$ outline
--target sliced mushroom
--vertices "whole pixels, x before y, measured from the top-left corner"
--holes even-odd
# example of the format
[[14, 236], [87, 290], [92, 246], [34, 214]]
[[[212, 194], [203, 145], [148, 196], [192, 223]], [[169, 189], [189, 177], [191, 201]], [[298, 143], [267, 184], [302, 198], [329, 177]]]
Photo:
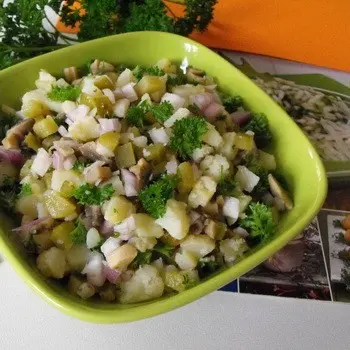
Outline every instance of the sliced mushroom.
[[101, 167], [103, 166], [98, 167], [96, 166], [97, 167], [92, 167], [86, 172], [85, 177], [86, 182], [90, 184], [94, 184], [97, 182], [101, 182], [107, 180], [112, 176], [112, 172], [110, 168], [106, 166]]
[[91, 223], [91, 227], [98, 228], [101, 226], [103, 219], [101, 208], [99, 205], [93, 205], [89, 206], [86, 206], [85, 210], [85, 214], [87, 219]]
[[148, 162], [143, 158], [140, 158], [136, 165], [132, 166], [129, 170], [134, 174], [135, 174], [138, 182], [138, 188], [140, 189], [144, 187], [148, 180], [151, 173], [151, 168]]
[[91, 141], [79, 146], [79, 150], [82, 155], [88, 159], [93, 161], [100, 160], [106, 162], [104, 163], [109, 163], [110, 161], [109, 159], [102, 155], [98, 153], [97, 154], [96, 147], [97, 147], [96, 142], [92, 141]]
[[268, 174], [268, 180], [271, 192], [274, 196], [278, 198], [284, 203], [285, 207], [287, 210], [291, 210], [293, 207], [293, 203], [289, 196], [287, 192], [275, 178], [272, 174]]
[[112, 72], [115, 70], [114, 66], [109, 63], [105, 61], [101, 61], [97, 59], [95, 59], [93, 63], [90, 66], [91, 73], [94, 75], [102, 73], [111, 72]]
[[77, 67], [74, 66], [70, 67], [64, 68], [64, 75], [65, 79], [68, 83], [72, 83], [74, 80], [78, 79], [78, 71]]
[[186, 73], [188, 81], [193, 83], [204, 83], [206, 78], [205, 76], [205, 72], [201, 70], [194, 68], [189, 68], [187, 74]]
[[35, 122], [35, 120], [31, 118], [28, 118], [17, 124], [7, 131], [6, 137], [4, 138], [2, 142], [5, 148], [8, 149], [14, 148], [18, 149], [20, 148], [20, 144], [23, 140], [26, 135], [30, 132]]
[[217, 240], [221, 240], [224, 238], [227, 228], [227, 227], [224, 223], [209, 219], [208, 218], [205, 222], [205, 227], [204, 232], [211, 238]]

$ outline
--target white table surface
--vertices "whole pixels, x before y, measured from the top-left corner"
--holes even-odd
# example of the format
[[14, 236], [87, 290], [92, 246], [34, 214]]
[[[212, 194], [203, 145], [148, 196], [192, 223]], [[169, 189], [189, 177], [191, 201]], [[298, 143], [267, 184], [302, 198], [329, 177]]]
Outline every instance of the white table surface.
[[164, 315], [138, 322], [120, 325], [99, 325], [86, 323], [73, 319], [62, 314], [42, 300], [27, 287], [15, 273], [7, 262], [1, 261], [0, 268], [0, 350], [39, 349], [85, 349], [111, 349], [115, 350], [142, 349], [179, 349], [183, 350], [210, 349], [257, 349], [261, 350], [268, 349], [299, 349], [310, 350], [332, 349], [337, 350], [350, 348], [350, 305], [345, 304], [249, 295], [240, 295], [224, 292], [216, 292], [189, 305]]

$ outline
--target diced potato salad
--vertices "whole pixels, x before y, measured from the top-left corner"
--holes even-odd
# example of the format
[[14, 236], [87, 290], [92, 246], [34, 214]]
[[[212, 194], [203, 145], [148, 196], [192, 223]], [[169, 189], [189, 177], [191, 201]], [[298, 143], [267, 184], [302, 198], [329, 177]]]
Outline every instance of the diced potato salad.
[[1, 204], [4, 210], [11, 210], [22, 221], [13, 233], [36, 258], [37, 267], [46, 278], [60, 279], [72, 293], [84, 299], [98, 297], [107, 302], [131, 303], [154, 299], [166, 293], [181, 292], [198, 284], [200, 280], [241, 259], [252, 247], [274, 236], [281, 212], [292, 209], [293, 204], [273, 155], [265, 150], [272, 138], [265, 114], [247, 111], [240, 96], [226, 94], [217, 87], [214, 79], [199, 69], [188, 67], [184, 70], [164, 58], [151, 67], [119, 67], [97, 59], [91, 65], [88, 74], [84, 75], [75, 67], [66, 67], [62, 78], [57, 78], [45, 71], [40, 72], [35, 89], [24, 94], [20, 111], [3, 108], [19, 118], [8, 129], [1, 146], [0, 189], [6, 205]]

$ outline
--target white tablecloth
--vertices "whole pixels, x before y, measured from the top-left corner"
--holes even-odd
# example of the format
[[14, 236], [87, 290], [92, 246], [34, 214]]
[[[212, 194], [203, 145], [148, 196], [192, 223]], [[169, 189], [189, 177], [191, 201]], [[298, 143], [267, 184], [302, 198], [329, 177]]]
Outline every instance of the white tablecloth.
[[121, 325], [100, 325], [85, 323], [62, 314], [42, 300], [26, 286], [7, 263], [3, 261], [0, 265], [0, 350], [81, 349], [120, 349], [124, 350], [133, 349], [151, 350], [162, 349], [200, 350], [207, 349], [253, 349], [264, 350], [281, 349], [285, 350], [292, 349], [318, 349], [350, 349], [350, 305], [346, 304], [249, 295], [241, 295], [225, 292], [216, 292], [189, 305], [164, 315], [138, 322]]

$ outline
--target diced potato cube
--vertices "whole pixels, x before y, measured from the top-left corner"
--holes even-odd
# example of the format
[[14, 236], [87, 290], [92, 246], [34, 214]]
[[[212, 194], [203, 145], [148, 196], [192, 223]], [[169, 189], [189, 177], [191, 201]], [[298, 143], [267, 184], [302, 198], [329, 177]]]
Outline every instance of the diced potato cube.
[[61, 219], [67, 217], [71, 215], [76, 214], [76, 205], [71, 201], [61, 196], [60, 194], [53, 190], [49, 190], [44, 193], [44, 202], [52, 218], [59, 219]]
[[37, 214], [36, 203], [38, 202], [38, 198], [36, 195], [32, 194], [33, 195], [23, 196], [19, 198], [16, 204], [16, 211], [24, 215], [27, 215], [32, 217], [33, 218], [37, 218]]
[[209, 177], [207, 176], [201, 176], [195, 184], [194, 187], [190, 193], [188, 200], [188, 204], [193, 208], [197, 208], [199, 206], [205, 207], [208, 203], [214, 194], [216, 190], [217, 185], [216, 182]]
[[109, 266], [113, 269], [118, 269], [123, 270], [127, 268], [130, 263], [134, 260], [137, 254], [137, 249], [132, 245], [127, 243], [121, 246], [109, 254], [107, 255], [106, 259]]
[[151, 237], [160, 238], [164, 233], [162, 227], [158, 224], [157, 223], [155, 219], [150, 216], [146, 214], [140, 213], [136, 213], [138, 214], [133, 214], [133, 216], [135, 224], [135, 234], [140, 237]]
[[208, 220], [208, 221], [205, 226], [205, 233], [211, 238], [215, 240], [222, 240], [226, 232], [227, 228], [227, 227], [224, 223], [213, 220]]
[[77, 295], [81, 298], [85, 300], [90, 298], [91, 297], [96, 293], [96, 289], [95, 288], [91, 283], [84, 281], [83, 281], [78, 277], [74, 275], [71, 275], [69, 279], [68, 286], [69, 291], [73, 294]]
[[117, 224], [121, 222], [132, 214], [136, 212], [136, 209], [134, 205], [124, 197], [122, 196], [114, 196], [106, 203], [105, 203], [103, 207], [104, 211], [104, 218], [108, 221], [114, 224]]
[[206, 235], [189, 235], [180, 245], [183, 249], [187, 251], [192, 253], [199, 258], [205, 256], [211, 252], [215, 249], [215, 241], [208, 236]]
[[164, 289], [164, 283], [158, 271], [154, 266], [148, 265], [144, 265], [137, 270], [130, 280], [125, 282], [121, 283], [121, 287], [120, 302], [124, 304], [127, 303], [132, 303], [149, 300], [160, 297], [163, 293]]
[[21, 112], [25, 118], [30, 118], [39, 119], [47, 115], [50, 111], [48, 107], [43, 103], [39, 101], [31, 100], [24, 102], [22, 106]]
[[177, 201], [173, 199], [168, 199], [166, 206], [166, 211], [164, 215], [156, 220], [156, 223], [168, 231], [169, 234], [176, 239], [180, 240], [184, 238], [188, 234], [190, 225], [190, 219], [186, 212], [186, 204], [182, 202]]
[[94, 184], [96, 181], [101, 180], [99, 181], [104, 181], [108, 179], [112, 176], [112, 172], [110, 168], [106, 166], [107, 167], [92, 167], [85, 175], [85, 179], [87, 183]]
[[36, 260], [38, 268], [43, 275], [47, 277], [52, 277], [58, 279], [62, 279], [66, 270], [65, 252], [55, 247], [53, 247], [41, 253]]
[[229, 160], [233, 160], [236, 156], [238, 152], [238, 148], [235, 147], [236, 132], [228, 132], [223, 135], [223, 142], [219, 148], [219, 152], [223, 155]]
[[198, 261], [198, 257], [197, 257], [192, 253], [185, 250], [181, 250], [183, 251], [176, 253], [175, 257], [175, 261], [181, 270], [190, 270], [194, 269], [197, 265]]
[[119, 144], [120, 134], [116, 132], [111, 131], [103, 134], [98, 138], [97, 142], [98, 142], [102, 145], [108, 149], [113, 152], [118, 145]]
[[182, 194], [189, 193], [192, 189], [195, 183], [195, 178], [192, 165], [188, 162], [184, 162], [180, 164], [179, 165], [177, 169], [180, 180], [178, 183], [178, 189], [181, 195]]
[[151, 94], [158, 92], [164, 94], [166, 90], [166, 81], [164, 78], [156, 76], [144, 76], [137, 84], [135, 87], [136, 92], [137, 92], [139, 97], [140, 97], [146, 93]]
[[122, 87], [129, 83], [134, 82], [136, 82], [136, 78], [134, 77], [133, 72], [129, 69], [125, 69], [119, 76], [117, 80], [116, 86], [118, 87]]
[[172, 64], [170, 60], [165, 58], [160, 60], [156, 63], [156, 67], [157, 66], [161, 69], [166, 73], [171, 73], [175, 74], [176, 72], [176, 65]]
[[46, 118], [36, 122], [33, 127], [33, 129], [35, 133], [39, 138], [43, 139], [57, 132], [58, 130], [58, 126], [51, 116], [47, 116]]
[[130, 142], [129, 142], [117, 147], [115, 151], [115, 157], [118, 168], [128, 168], [136, 164], [136, 160], [132, 143]]
[[100, 133], [100, 127], [95, 118], [93, 117], [84, 117], [86, 118], [75, 121], [72, 125], [70, 125], [68, 130], [72, 138], [78, 141], [86, 142], [89, 141], [93, 140], [99, 137]]
[[174, 270], [176, 271], [167, 271], [165, 272], [164, 281], [165, 285], [170, 288], [176, 291], [180, 292], [185, 290], [185, 286], [183, 285], [184, 279], [183, 275], [178, 271]]
[[54, 245], [51, 239], [50, 240], [51, 232], [43, 232], [45, 233], [36, 234], [32, 236], [35, 243], [37, 247], [37, 250], [39, 253], [44, 251], [50, 248]]
[[130, 243], [136, 247], [138, 251], [144, 252], [147, 250], [151, 249], [156, 245], [157, 241], [155, 237], [133, 237], [129, 240], [129, 244]]
[[239, 237], [240, 238], [234, 238], [226, 239], [220, 242], [220, 251], [223, 255], [226, 263], [233, 263], [236, 259], [240, 257], [249, 249], [247, 244], [245, 240], [243, 238]]
[[217, 182], [224, 176], [227, 174], [230, 166], [229, 163], [225, 157], [219, 154], [215, 154], [213, 157], [213, 155], [209, 155], [204, 158], [200, 164], [200, 169], [203, 173], [205, 175], [209, 176], [215, 180]]
[[85, 244], [81, 244], [79, 245], [73, 245], [70, 250], [69, 249], [66, 253], [66, 259], [71, 271], [74, 271], [81, 272], [84, 268], [87, 262], [90, 251]]
[[24, 143], [25, 143], [27, 147], [35, 151], [37, 151], [41, 146], [41, 144], [39, 140], [33, 133], [29, 132], [24, 139]]
[[269, 171], [273, 171], [276, 170], [276, 162], [275, 158], [273, 154], [270, 154], [261, 150], [258, 150], [259, 155], [259, 159], [261, 164], [265, 169]]
[[215, 128], [214, 126], [208, 123], [207, 122], [208, 128], [208, 129], [206, 133], [202, 136], [202, 141], [211, 146], [215, 148], [217, 148], [222, 144], [223, 140], [222, 136], [219, 133]]
[[73, 245], [72, 240], [70, 234], [75, 228], [75, 225], [71, 222], [64, 222], [53, 228], [50, 238], [57, 247], [65, 250], [69, 250], [72, 246]]

